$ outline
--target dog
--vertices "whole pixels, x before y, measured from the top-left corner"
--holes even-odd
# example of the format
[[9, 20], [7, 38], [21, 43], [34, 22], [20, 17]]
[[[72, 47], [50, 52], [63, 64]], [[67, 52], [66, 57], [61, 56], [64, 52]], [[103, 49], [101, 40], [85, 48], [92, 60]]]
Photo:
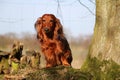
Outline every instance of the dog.
[[41, 17], [39, 17], [35, 23], [35, 29], [37, 33], [37, 38], [40, 44], [41, 49], [43, 54], [44, 54], [46, 62], [46, 68], [58, 66], [58, 65], [71, 66], [71, 63], [73, 59], [72, 57], [72, 53], [68, 42], [64, 34], [62, 25], [61, 24], [59, 19], [57, 18], [52, 14], [45, 14]]

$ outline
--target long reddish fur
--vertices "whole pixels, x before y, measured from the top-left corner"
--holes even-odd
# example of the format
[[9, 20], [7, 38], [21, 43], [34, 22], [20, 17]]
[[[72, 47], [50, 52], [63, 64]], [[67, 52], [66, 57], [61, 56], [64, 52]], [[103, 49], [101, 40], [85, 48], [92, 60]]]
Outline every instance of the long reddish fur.
[[35, 24], [35, 28], [37, 33], [37, 38], [40, 44], [41, 49], [43, 54], [44, 54], [46, 62], [46, 67], [52, 67], [60, 65], [69, 66], [71, 66], [72, 59], [72, 55], [71, 50], [69, 46], [69, 44], [63, 32], [63, 28], [59, 20], [60, 19], [58, 19], [52, 14], [44, 14], [43, 16], [38, 18]]

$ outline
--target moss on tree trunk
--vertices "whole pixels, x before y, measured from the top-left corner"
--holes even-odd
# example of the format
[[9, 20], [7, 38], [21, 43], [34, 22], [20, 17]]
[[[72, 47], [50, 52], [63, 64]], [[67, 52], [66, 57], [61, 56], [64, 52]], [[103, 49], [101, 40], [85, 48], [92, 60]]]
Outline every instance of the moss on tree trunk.
[[120, 65], [119, 65], [112, 60], [102, 60], [102, 61], [97, 59], [96, 57], [92, 58], [88, 57], [86, 61], [82, 67], [81, 70], [82, 71], [86, 73], [90, 73], [93, 77], [92, 80], [120, 80]]

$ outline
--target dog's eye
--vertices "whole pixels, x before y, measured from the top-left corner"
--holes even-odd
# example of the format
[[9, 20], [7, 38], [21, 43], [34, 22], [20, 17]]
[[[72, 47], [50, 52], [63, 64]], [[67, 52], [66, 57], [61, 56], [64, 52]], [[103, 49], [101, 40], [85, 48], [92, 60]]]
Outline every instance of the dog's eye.
[[41, 22], [38, 22], [38, 24], [41, 24]]
[[54, 20], [50, 20], [50, 22], [54, 22]]
[[45, 22], [45, 20], [42, 20], [42, 22]]

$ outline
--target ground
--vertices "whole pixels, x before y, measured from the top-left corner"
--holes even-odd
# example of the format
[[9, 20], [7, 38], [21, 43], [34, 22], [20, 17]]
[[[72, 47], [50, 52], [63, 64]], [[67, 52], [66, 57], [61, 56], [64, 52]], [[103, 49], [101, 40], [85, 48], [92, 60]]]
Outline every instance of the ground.
[[92, 77], [89, 73], [85, 72], [86, 73], [83, 72], [79, 69], [74, 69], [71, 67], [57, 66], [58, 67], [49, 68], [45, 68], [37, 70], [33, 69], [35, 70], [31, 69], [27, 70], [28, 73], [25, 72], [27, 71], [19, 71], [17, 74], [13, 75], [5, 75], [5, 77], [13, 80], [15, 79], [19, 80], [17, 79], [22, 80], [92, 80]]

